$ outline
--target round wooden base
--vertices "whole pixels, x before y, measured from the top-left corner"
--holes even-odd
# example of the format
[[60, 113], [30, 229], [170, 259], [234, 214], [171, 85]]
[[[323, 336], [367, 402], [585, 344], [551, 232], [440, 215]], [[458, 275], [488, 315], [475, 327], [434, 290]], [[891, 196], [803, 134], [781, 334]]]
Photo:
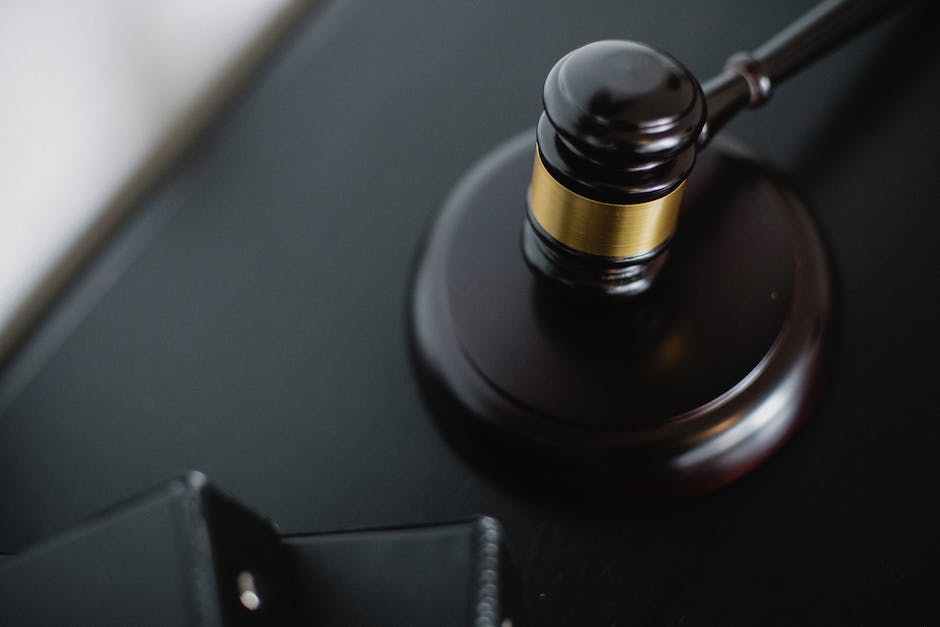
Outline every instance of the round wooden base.
[[499, 455], [501, 472], [562, 479], [575, 485], [599, 487], [626, 501], [668, 501], [706, 493], [748, 472], [776, 450], [806, 417], [821, 387], [831, 350], [835, 314], [832, 266], [815, 222], [795, 192], [773, 172], [727, 143], [717, 142], [702, 154], [688, 183], [680, 224], [657, 282], [642, 296], [620, 297], [583, 294], [536, 277], [525, 264], [521, 248], [526, 194], [534, 151], [534, 134], [525, 134], [494, 151], [470, 171], [449, 198], [429, 234], [416, 272], [412, 315], [414, 355], [435, 414], [448, 433], [474, 433], [471, 446], [461, 446], [471, 459]]

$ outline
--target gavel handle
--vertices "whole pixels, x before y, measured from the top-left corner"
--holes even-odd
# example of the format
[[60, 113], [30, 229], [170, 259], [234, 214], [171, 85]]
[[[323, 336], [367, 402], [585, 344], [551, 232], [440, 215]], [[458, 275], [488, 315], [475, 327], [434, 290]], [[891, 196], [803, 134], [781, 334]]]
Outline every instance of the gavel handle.
[[759, 106], [766, 101], [777, 84], [832, 50], [845, 40], [855, 35], [893, 9], [905, 4], [899, 0], [826, 0], [813, 8], [752, 52], [738, 52], [731, 56], [726, 63], [723, 72], [703, 84], [707, 107], [707, 123], [698, 143], [703, 146], [736, 114], [744, 108]]

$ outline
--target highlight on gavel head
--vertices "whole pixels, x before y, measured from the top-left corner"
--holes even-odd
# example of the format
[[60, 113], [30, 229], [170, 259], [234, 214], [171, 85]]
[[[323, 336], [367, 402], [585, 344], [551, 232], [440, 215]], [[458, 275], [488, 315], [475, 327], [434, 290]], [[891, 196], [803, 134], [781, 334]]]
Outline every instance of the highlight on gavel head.
[[702, 88], [689, 71], [671, 56], [644, 44], [626, 41], [610, 40], [591, 43], [566, 54], [550, 71], [543, 90], [544, 111], [537, 126], [537, 148], [528, 198], [528, 207], [522, 246], [530, 268], [552, 280], [573, 286], [615, 294], [633, 294], [646, 290], [665, 259], [664, 253], [674, 232], [686, 179], [695, 161], [697, 141], [707, 118]]

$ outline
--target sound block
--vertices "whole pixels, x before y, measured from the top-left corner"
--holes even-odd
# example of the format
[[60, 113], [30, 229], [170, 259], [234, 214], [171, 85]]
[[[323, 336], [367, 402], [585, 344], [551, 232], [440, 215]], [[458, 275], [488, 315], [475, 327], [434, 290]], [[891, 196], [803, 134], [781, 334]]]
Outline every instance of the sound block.
[[805, 420], [822, 389], [832, 351], [836, 313], [832, 264], [816, 223], [798, 195], [781, 177], [729, 141], [717, 141], [702, 153], [689, 179], [680, 222], [657, 281], [645, 294], [626, 297], [582, 293], [535, 276], [523, 261], [522, 236], [536, 134], [529, 132], [514, 138], [479, 162], [458, 184], [430, 230], [416, 270], [412, 308], [412, 344], [424, 391], [440, 424], [448, 434], [473, 434], [460, 449], [472, 460], [501, 456], [503, 472], [561, 481], [580, 490], [589, 485], [626, 502], [671, 501], [707, 493], [749, 472], [779, 448]]

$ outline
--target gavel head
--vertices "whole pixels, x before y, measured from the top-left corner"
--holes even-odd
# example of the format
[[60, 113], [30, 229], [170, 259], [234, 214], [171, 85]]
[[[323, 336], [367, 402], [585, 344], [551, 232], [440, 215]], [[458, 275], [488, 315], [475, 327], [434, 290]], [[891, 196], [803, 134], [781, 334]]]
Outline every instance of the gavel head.
[[647, 289], [662, 266], [671, 237], [675, 230], [685, 182], [695, 160], [697, 143], [706, 119], [705, 99], [698, 81], [677, 61], [665, 53], [639, 43], [612, 40], [590, 43], [566, 55], [550, 70], [543, 92], [544, 111], [537, 126], [537, 150], [528, 199], [528, 208], [523, 237], [523, 250], [530, 268], [550, 279], [570, 286], [612, 294], [636, 294]]

